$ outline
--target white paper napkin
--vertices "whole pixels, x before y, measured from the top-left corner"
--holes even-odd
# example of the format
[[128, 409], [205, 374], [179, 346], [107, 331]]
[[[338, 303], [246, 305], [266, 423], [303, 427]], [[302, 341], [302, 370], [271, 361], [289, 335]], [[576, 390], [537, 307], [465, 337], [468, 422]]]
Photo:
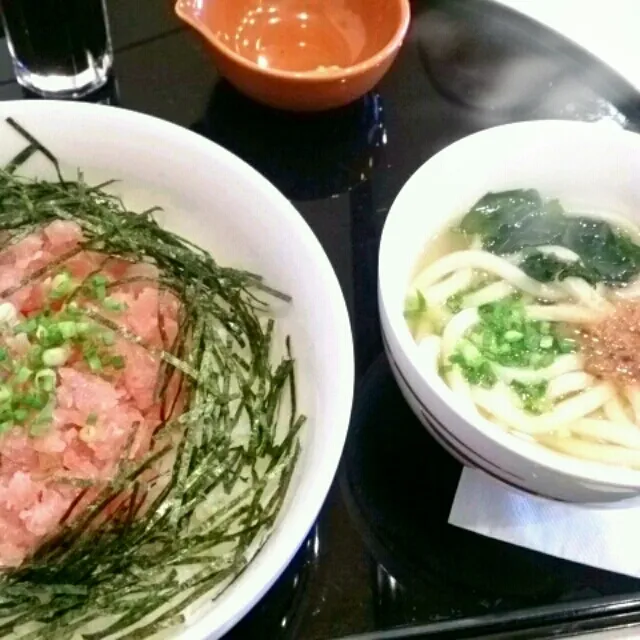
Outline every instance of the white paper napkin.
[[478, 470], [464, 469], [449, 517], [450, 524], [493, 538], [547, 554], [603, 569], [640, 578], [640, 506], [621, 508], [596, 508], [560, 503], [519, 493]]

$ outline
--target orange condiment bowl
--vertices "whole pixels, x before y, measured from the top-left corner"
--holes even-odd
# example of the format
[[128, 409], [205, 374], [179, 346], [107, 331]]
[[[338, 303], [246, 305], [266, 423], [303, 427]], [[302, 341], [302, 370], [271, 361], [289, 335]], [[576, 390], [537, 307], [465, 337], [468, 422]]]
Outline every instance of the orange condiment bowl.
[[177, 15], [201, 34], [209, 44], [217, 68], [237, 89], [256, 100], [274, 107], [297, 111], [318, 111], [348, 104], [371, 90], [385, 74], [394, 60], [406, 35], [410, 20], [409, 0], [178, 0], [175, 6]]

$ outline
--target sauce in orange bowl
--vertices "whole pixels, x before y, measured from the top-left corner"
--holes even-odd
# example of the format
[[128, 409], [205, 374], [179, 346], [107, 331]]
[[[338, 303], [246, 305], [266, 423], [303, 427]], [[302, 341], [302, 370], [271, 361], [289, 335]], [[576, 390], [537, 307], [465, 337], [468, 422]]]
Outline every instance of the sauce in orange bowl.
[[395, 58], [408, 28], [410, 11], [408, 0], [272, 0], [268, 3], [257, 0], [200, 0], [178, 0], [176, 11], [179, 16], [202, 34], [209, 43], [219, 71], [242, 92], [259, 101], [272, 106], [299, 111], [320, 110], [340, 106], [353, 101], [371, 89], [384, 75]]

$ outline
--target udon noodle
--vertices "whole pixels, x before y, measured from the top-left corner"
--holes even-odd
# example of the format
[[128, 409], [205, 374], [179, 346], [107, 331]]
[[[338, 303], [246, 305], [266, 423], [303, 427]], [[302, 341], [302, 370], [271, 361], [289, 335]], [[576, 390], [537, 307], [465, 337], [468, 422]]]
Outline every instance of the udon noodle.
[[545, 200], [533, 189], [486, 194], [454, 227], [443, 232], [427, 251], [411, 282], [405, 308], [405, 317], [420, 350], [422, 366], [436, 369], [462, 401], [498, 427], [564, 454], [592, 461], [640, 469], [640, 243], [640, 228], [624, 217], [610, 213], [599, 214], [567, 212], [558, 201]]

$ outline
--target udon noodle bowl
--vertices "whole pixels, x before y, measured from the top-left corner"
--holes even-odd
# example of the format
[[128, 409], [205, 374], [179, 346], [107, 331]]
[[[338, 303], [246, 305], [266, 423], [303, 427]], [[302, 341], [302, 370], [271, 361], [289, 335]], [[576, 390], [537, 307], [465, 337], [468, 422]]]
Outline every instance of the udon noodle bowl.
[[460, 399], [498, 428], [575, 458], [640, 470], [640, 228], [623, 216], [610, 212], [582, 212], [530, 189], [486, 194], [455, 225], [444, 230], [427, 248], [412, 278], [405, 306], [405, 319], [420, 349], [423, 363], [438, 372]]

